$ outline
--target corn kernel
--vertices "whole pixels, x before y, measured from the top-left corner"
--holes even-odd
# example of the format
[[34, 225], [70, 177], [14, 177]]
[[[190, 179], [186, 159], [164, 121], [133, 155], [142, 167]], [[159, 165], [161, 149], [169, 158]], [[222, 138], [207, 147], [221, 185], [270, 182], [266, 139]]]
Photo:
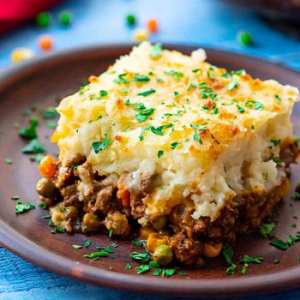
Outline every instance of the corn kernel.
[[42, 50], [47, 51], [51, 50], [53, 46], [53, 41], [51, 37], [47, 35], [45, 35], [40, 37], [38, 42], [39, 46]]
[[155, 19], [149, 19], [147, 23], [147, 25], [149, 32], [154, 33], [156, 33], [158, 31], [158, 27], [157, 20]]
[[16, 48], [16, 49], [12, 51], [11, 56], [11, 61], [15, 63], [23, 60], [27, 60], [33, 57], [34, 57], [34, 55], [33, 51], [27, 48]]
[[140, 29], [135, 30], [134, 35], [134, 40], [137, 41], [143, 41], [148, 39], [148, 32], [144, 29], [140, 28]]

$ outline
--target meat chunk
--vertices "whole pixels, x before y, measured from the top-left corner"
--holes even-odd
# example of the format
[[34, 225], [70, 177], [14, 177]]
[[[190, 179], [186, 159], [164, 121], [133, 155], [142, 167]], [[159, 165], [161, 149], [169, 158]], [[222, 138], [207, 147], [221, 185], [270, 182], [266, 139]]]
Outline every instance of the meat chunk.
[[61, 188], [71, 184], [74, 182], [75, 178], [73, 173], [73, 169], [69, 167], [60, 167], [58, 173], [56, 182], [56, 186], [57, 188]]
[[77, 207], [79, 204], [79, 199], [77, 189], [77, 184], [73, 184], [71, 185], [70, 185], [61, 189], [61, 194], [64, 200], [64, 205], [65, 207], [73, 205]]
[[113, 234], [120, 235], [125, 235], [125, 236], [129, 235], [131, 229], [127, 218], [126, 216], [118, 211], [110, 211], [103, 222], [107, 229], [113, 231]]
[[172, 249], [178, 261], [188, 266], [194, 265], [196, 264], [201, 265], [203, 261], [200, 257], [202, 253], [203, 248], [203, 244], [199, 241], [198, 241], [188, 238], [186, 234], [182, 232], [179, 232], [173, 236], [169, 239], [169, 245]]
[[92, 208], [92, 212], [97, 213], [97, 212], [101, 212], [105, 214], [107, 214], [111, 207], [111, 203], [113, 200], [113, 196], [114, 190], [112, 186], [108, 186], [104, 188], [97, 194], [96, 202]]

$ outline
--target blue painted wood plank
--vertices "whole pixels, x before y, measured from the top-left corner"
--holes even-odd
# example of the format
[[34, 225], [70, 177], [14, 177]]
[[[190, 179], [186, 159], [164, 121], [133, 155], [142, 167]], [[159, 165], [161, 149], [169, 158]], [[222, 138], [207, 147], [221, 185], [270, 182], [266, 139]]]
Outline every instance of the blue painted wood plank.
[[[300, 42], [292, 39], [278, 32], [248, 11], [241, 9], [233, 9], [216, 0], [191, 0], [187, 1], [177, 0], [153, 0], [149, 1], [137, 0], [87, 0], [83, 1], [69, 0], [52, 11], [54, 21], [52, 26], [43, 30], [39, 30], [32, 25], [28, 25], [0, 39], [0, 69], [11, 65], [10, 58], [11, 51], [17, 47], [29, 47], [38, 55], [42, 54], [37, 45], [37, 39], [42, 34], [49, 34], [53, 37], [56, 50], [86, 45], [117, 42], [128, 42], [133, 41], [133, 31], [125, 25], [125, 16], [129, 13], [134, 13], [137, 17], [139, 26], [144, 26], [147, 19], [153, 17], [157, 18], [160, 28], [159, 32], [151, 37], [150, 41], [156, 41], [187, 44], [202, 45], [251, 54], [278, 62], [300, 70]], [[56, 275], [31, 264], [0, 247], [0, 300], [66, 300], [72, 299], [76, 300], [121, 299], [162, 300], [164, 297], [144, 296], [98, 288]], [[300, 299], [300, 289], [272, 295], [238, 298], [242, 300], [269, 300]], [[235, 40], [238, 30], [246, 30], [252, 32], [255, 42], [255, 47], [243, 47]], [[70, 28], [64, 28], [57, 22], [59, 11], [68, 9], [74, 14], [74, 22]]]

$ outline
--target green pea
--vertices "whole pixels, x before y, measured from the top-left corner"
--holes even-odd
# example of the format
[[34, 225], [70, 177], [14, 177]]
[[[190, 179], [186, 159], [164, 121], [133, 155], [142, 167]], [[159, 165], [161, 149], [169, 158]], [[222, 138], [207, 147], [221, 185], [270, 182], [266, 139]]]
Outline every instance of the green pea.
[[251, 34], [247, 32], [243, 31], [240, 31], [238, 34], [238, 39], [240, 43], [247, 46], [252, 44], [253, 43], [253, 39]]
[[152, 223], [153, 228], [155, 228], [157, 230], [161, 230], [166, 226], [167, 222], [167, 217], [165, 216], [159, 216], [159, 217], [155, 219]]
[[85, 228], [86, 232], [95, 232], [99, 230], [101, 225], [101, 223], [97, 215], [96, 215], [92, 213], [87, 213], [83, 216], [82, 225]]
[[165, 245], [159, 245], [155, 250], [153, 256], [153, 260], [157, 262], [159, 265], [163, 266], [167, 265], [172, 262], [173, 258], [173, 252], [171, 248], [169, 246]]
[[36, 18], [36, 23], [38, 27], [44, 28], [49, 26], [51, 22], [51, 17], [50, 13], [46, 12], [42, 12], [38, 14]]
[[60, 13], [59, 19], [61, 24], [65, 26], [67, 26], [71, 24], [72, 22], [72, 14], [68, 12], [64, 12]]
[[136, 21], [136, 19], [134, 15], [130, 14], [128, 16], [127, 14], [126, 21], [127, 19], [127, 24], [133, 26], [131, 25], [135, 25]]
[[50, 198], [54, 196], [56, 189], [55, 185], [52, 180], [45, 178], [41, 178], [36, 185], [36, 190], [40, 196], [47, 198]]

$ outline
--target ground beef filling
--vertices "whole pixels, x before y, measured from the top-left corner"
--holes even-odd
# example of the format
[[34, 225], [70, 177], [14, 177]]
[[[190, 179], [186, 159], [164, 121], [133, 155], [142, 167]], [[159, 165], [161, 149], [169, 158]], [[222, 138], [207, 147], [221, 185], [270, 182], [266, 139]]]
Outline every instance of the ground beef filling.
[[[132, 233], [132, 229], [140, 227], [137, 220], [145, 216], [146, 206], [142, 200], [151, 190], [155, 186], [161, 184], [154, 174], [142, 174], [139, 188], [126, 188], [128, 180], [130, 180], [130, 174], [124, 174], [120, 176], [113, 174], [107, 177], [100, 176], [92, 172], [92, 168], [88, 162], [83, 162], [77, 167], [62, 167], [57, 163], [57, 171], [51, 182], [55, 187], [55, 191], [51, 197], [40, 196], [42, 202], [49, 206], [54, 224], [64, 229], [68, 232], [108, 232], [115, 235], [128, 236]], [[215, 221], [211, 222], [209, 217], [202, 217], [197, 220], [191, 218], [194, 210], [192, 201], [176, 206], [169, 215], [150, 222], [144, 232], [149, 231], [167, 239], [165, 243], [171, 248], [177, 261], [186, 265], [202, 265], [204, 256], [213, 257], [209, 256], [212, 251], [208, 251], [211, 247], [221, 249], [224, 244], [235, 245], [236, 235], [251, 229], [257, 228], [266, 217], [271, 215], [275, 206], [289, 190], [289, 182], [286, 178], [280, 187], [276, 187], [273, 191], [260, 195], [249, 192], [241, 193], [233, 198], [221, 212], [219, 217]], [[297, 148], [290, 143], [282, 150], [280, 159], [285, 162], [285, 174], [289, 176], [289, 164], [295, 161], [298, 154]], [[85, 183], [84, 194], [80, 188], [81, 182]], [[147, 242], [148, 250], [152, 246]]]

